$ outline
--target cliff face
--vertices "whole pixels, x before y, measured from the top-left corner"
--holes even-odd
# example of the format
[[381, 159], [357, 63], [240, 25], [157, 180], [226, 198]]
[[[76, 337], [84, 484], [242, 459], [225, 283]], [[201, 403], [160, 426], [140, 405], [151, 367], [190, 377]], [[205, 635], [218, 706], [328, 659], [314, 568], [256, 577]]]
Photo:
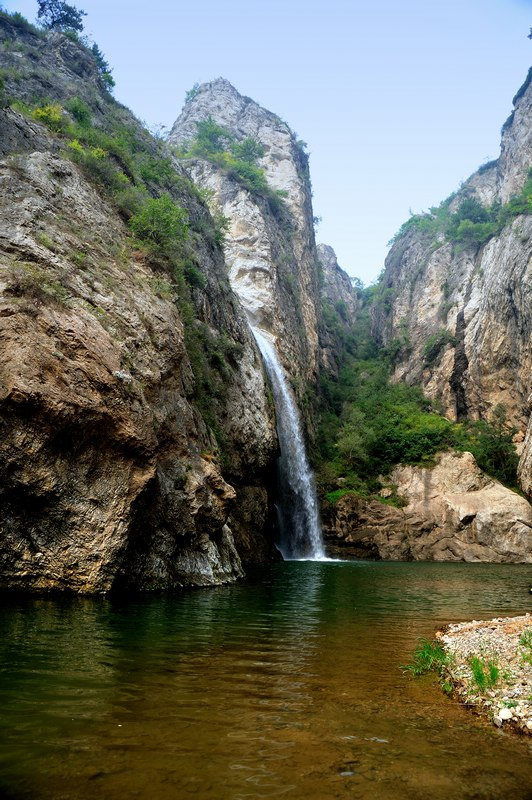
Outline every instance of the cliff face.
[[[399, 351], [393, 378], [422, 385], [427, 396], [441, 403], [448, 418], [489, 419], [495, 406], [504, 403], [510, 423], [518, 429], [516, 441], [521, 454], [520, 477], [524, 490], [532, 490], [530, 415], [532, 383], [532, 217], [512, 214], [505, 225], [484, 244], [448, 242], [442, 234], [435, 235], [422, 226], [412, 225], [397, 239], [386, 261], [383, 285], [389, 296], [375, 317], [375, 330], [383, 342], [397, 341]], [[529, 77], [515, 99], [515, 109], [503, 128], [501, 155], [497, 161], [482, 168], [465, 183], [449, 204], [449, 213], [455, 213], [464, 199], [473, 197], [485, 207], [506, 203], [522, 191], [532, 160], [532, 86]]]
[[307, 158], [301, 145], [284, 121], [248, 98], [241, 96], [229, 82], [221, 78], [199, 87], [184, 107], [167, 138], [169, 143], [185, 150], [197, 135], [197, 123], [210, 119], [230, 132], [238, 143], [250, 138], [259, 143], [263, 152], [256, 165], [263, 170], [271, 190], [284, 193], [279, 203], [273, 204], [248, 188], [230, 171], [204, 158], [187, 158], [184, 162], [195, 183], [212, 192], [211, 209], [220, 211], [229, 221], [225, 249], [231, 285], [253, 325], [274, 335], [281, 356], [300, 393], [303, 381], [315, 381], [318, 368], [318, 275]]
[[[0, 587], [28, 589], [70, 589], [82, 592], [105, 591], [113, 587], [158, 588], [193, 584], [204, 585], [233, 580], [242, 574], [242, 561], [272, 557], [267, 477], [277, 450], [273, 415], [260, 359], [242, 312], [231, 291], [221, 248], [212, 239], [213, 218], [174, 162], [175, 179], [168, 191], [189, 214], [191, 250], [202, 286], [190, 286], [188, 305], [179, 302], [180, 289], [151, 255], [136, 244], [112, 200], [84, 168], [66, 157], [66, 141], [29, 116], [6, 106], [0, 110], [0, 416], [3, 433], [0, 444]], [[102, 90], [94, 61], [83, 47], [61, 35], [38, 35], [0, 19], [1, 56], [6, 95], [28, 102], [43, 96], [63, 106], [75, 95], [89, 106], [95, 130], [103, 128], [109, 118], [137, 140], [150, 158], [161, 157], [160, 147], [127, 111]], [[198, 362], [208, 373], [200, 388]]]
[[331, 246], [324, 244], [317, 244], [318, 265], [320, 270], [320, 328], [319, 332], [320, 354], [320, 363], [323, 371], [331, 375], [337, 375], [341, 359], [341, 355], [344, 351], [347, 339], [352, 333], [352, 328], [362, 307], [362, 303], [348, 274], [339, 266], [335, 252]]
[[524, 498], [482, 473], [471, 453], [441, 453], [434, 468], [398, 465], [388, 477], [398, 494], [406, 500], [402, 509], [383, 504], [377, 500], [365, 501], [347, 493], [335, 506], [327, 505], [324, 510], [324, 527], [327, 544], [333, 553], [373, 559], [528, 563], [532, 563], [532, 507]]

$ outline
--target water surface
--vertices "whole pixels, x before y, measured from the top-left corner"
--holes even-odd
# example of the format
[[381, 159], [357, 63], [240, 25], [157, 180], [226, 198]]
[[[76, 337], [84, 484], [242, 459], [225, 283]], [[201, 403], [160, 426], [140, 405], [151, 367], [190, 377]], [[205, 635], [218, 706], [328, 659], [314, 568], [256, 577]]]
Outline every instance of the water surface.
[[355, 798], [378, 800], [481, 800], [523, 800], [532, 797], [532, 766], [527, 742], [497, 730], [444, 696], [430, 678], [414, 680], [400, 672], [418, 637], [447, 622], [522, 613], [530, 608], [528, 585], [531, 570], [524, 565], [286, 562], [259, 573], [245, 585], [131, 599], [3, 599], [1, 610], [0, 728], [4, 744], [0, 751], [0, 796], [14, 800], [177, 800], [192, 798], [245, 800], [280, 797], [296, 800]]

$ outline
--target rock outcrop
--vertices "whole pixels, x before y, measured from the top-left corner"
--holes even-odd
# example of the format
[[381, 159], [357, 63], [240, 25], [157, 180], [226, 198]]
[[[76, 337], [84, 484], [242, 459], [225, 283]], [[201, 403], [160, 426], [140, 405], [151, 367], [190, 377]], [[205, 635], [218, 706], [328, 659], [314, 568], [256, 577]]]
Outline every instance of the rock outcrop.
[[398, 465], [388, 478], [406, 504], [401, 509], [375, 500], [369, 502], [348, 493], [324, 510], [324, 521], [328, 550], [355, 556], [389, 560], [517, 562], [532, 563], [532, 508], [526, 499], [486, 476], [478, 467], [473, 456], [467, 453], [441, 453], [433, 469]]
[[250, 99], [242, 96], [227, 80], [220, 78], [196, 89], [171, 129], [167, 142], [185, 151], [197, 134], [197, 123], [210, 119], [230, 132], [238, 143], [251, 138], [263, 147], [263, 155], [257, 160], [273, 192], [282, 193], [274, 204], [239, 181], [232, 171], [204, 158], [186, 158], [183, 162], [196, 184], [212, 193], [210, 203], [213, 211], [221, 212], [229, 221], [225, 249], [231, 285], [253, 325], [273, 335], [285, 366], [296, 381], [296, 391], [301, 397], [305, 382], [316, 380], [318, 368], [318, 273], [307, 157], [303, 147], [285, 122]]
[[[521, 454], [520, 479], [525, 492], [532, 489], [530, 416], [532, 391], [532, 218], [529, 214], [513, 215], [500, 232], [481, 245], [457, 245], [414, 225], [398, 237], [387, 259], [383, 282], [387, 300], [376, 315], [375, 328], [382, 341], [388, 343], [395, 339], [399, 346], [394, 379], [421, 384], [427, 396], [440, 404], [451, 419], [489, 419], [495, 406], [502, 404], [506, 407], [509, 423], [517, 429], [516, 443]], [[501, 154], [497, 161], [484, 166], [465, 183], [449, 204], [449, 211], [454, 212], [465, 197], [475, 198], [486, 207], [496, 203], [505, 203], [523, 189], [532, 160], [532, 87], [530, 75], [516, 96], [514, 111], [503, 127]], [[433, 353], [427, 351], [427, 341], [434, 344]]]
[[321, 306], [319, 338], [320, 348], [320, 364], [325, 373], [337, 376], [341, 355], [345, 350], [348, 339], [353, 336], [353, 327], [362, 305], [361, 300], [348, 274], [339, 266], [335, 252], [331, 246], [324, 244], [317, 245], [318, 263], [320, 270], [320, 302]]
[[[273, 557], [268, 481], [277, 447], [273, 413], [259, 354], [228, 282], [222, 250], [212, 239], [213, 219], [177, 163], [170, 194], [187, 212], [191, 228], [190, 245], [201, 286], [190, 285], [188, 304], [180, 303], [179, 289], [163, 266], [137, 245], [102, 185], [66, 156], [66, 140], [28, 116], [6, 107], [0, 109], [0, 418], [3, 430], [0, 445], [0, 587], [32, 590], [66, 589], [81, 592], [104, 592], [114, 587], [148, 589], [227, 582], [242, 575], [242, 561]], [[63, 106], [74, 96], [88, 105], [95, 126], [117, 125], [136, 140], [148, 158], [170, 158], [129, 113], [102, 89], [94, 60], [86, 49], [61, 34], [40, 35], [0, 19], [0, 39], [11, 43], [0, 51], [7, 95], [24, 100], [41, 95]]]

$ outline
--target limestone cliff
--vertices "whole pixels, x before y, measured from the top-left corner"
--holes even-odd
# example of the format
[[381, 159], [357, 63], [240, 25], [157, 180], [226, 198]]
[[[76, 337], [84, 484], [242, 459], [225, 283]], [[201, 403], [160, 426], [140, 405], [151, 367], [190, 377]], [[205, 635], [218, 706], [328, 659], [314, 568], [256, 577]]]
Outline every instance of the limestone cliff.
[[[225, 247], [230, 282], [253, 325], [272, 334], [288, 372], [295, 381], [297, 394], [302, 395], [304, 382], [316, 380], [318, 368], [318, 274], [307, 158], [303, 147], [285, 122], [250, 99], [242, 96], [227, 80], [220, 78], [196, 88], [171, 129], [167, 142], [179, 147], [186, 156], [184, 163], [196, 184], [212, 193], [210, 202], [212, 210], [221, 212], [229, 221]], [[237, 142], [251, 139], [260, 145], [262, 154], [257, 162], [273, 192], [282, 193], [273, 204], [241, 181], [232, 169], [204, 158], [187, 155], [186, 149], [197, 135], [198, 124], [209, 119], [226, 129]]]
[[334, 505], [326, 505], [323, 513], [326, 539], [331, 552], [341, 555], [348, 553], [355, 557], [391, 560], [411, 560], [532, 563], [532, 507], [524, 498], [482, 473], [471, 453], [442, 453], [433, 468], [397, 466], [389, 476], [389, 480], [405, 504], [401, 509], [375, 500], [365, 501], [352, 494], [346, 494]]
[[438, 213], [454, 214], [466, 198], [475, 199], [492, 213], [522, 191], [532, 162], [532, 84], [529, 76], [514, 99], [515, 109], [503, 127], [500, 159], [479, 169], [440, 210], [412, 220], [397, 238], [386, 261], [383, 280], [384, 300], [375, 316], [375, 331], [383, 343], [397, 343], [394, 379], [421, 384], [427, 396], [441, 404], [448, 418], [488, 419], [497, 404], [506, 405], [509, 423], [517, 428], [516, 443], [521, 454], [520, 479], [525, 492], [532, 492], [530, 412], [532, 385], [532, 218], [529, 213], [509, 213], [507, 222], [483, 242], [449, 241], [443, 233], [433, 232]]
[[318, 265], [320, 269], [320, 321], [319, 337], [320, 349], [320, 364], [325, 373], [332, 375], [337, 375], [343, 354], [349, 345], [349, 341], [353, 336], [353, 326], [363, 305], [351, 279], [345, 271], [339, 266], [335, 252], [331, 246], [319, 243], [317, 247]]
[[[0, 587], [27, 589], [69, 589], [81, 592], [102, 592], [114, 587], [158, 588], [229, 581], [243, 574], [241, 561], [269, 557], [272, 549], [267, 477], [277, 450], [273, 415], [260, 359], [242, 312], [229, 286], [222, 250], [214, 237], [215, 225], [205, 205], [176, 162], [102, 86], [94, 60], [87, 49], [61, 34], [41, 34], [4, 17], [0, 18], [0, 56], [5, 94], [0, 115], [0, 418], [3, 431], [0, 444]], [[117, 173], [128, 192], [159, 193], [157, 169], [164, 169], [165, 191], [186, 210], [189, 222], [189, 281], [175, 282], [165, 263], [134, 242], [125, 221], [128, 215], [104, 186]], [[73, 124], [75, 111], [88, 107], [92, 121], [90, 136], [108, 135], [108, 150], [93, 148], [81, 165], [66, 155], [83, 151], [78, 141], [70, 150], [62, 128], [52, 132], [23, 106], [12, 108], [14, 99], [33, 105], [42, 97], [62, 107], [60, 123]], [[140, 169], [129, 153], [140, 153], [143, 159]], [[74, 96], [86, 105], [68, 106]], [[147, 176], [141, 186], [138, 170]]]

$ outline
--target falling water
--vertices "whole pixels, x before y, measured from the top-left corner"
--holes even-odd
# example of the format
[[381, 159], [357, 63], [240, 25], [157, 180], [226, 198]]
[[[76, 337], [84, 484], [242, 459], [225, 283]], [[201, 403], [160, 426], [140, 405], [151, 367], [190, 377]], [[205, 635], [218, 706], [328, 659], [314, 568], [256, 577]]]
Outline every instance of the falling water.
[[284, 559], [304, 559], [319, 560], [324, 558], [324, 554], [315, 488], [312, 474], [307, 459], [297, 407], [291, 390], [275, 349], [265, 333], [252, 328], [253, 333], [263, 358], [270, 381], [276, 410], [277, 428], [281, 453], [279, 460], [279, 484], [280, 502], [278, 508], [280, 531], [280, 549]]

